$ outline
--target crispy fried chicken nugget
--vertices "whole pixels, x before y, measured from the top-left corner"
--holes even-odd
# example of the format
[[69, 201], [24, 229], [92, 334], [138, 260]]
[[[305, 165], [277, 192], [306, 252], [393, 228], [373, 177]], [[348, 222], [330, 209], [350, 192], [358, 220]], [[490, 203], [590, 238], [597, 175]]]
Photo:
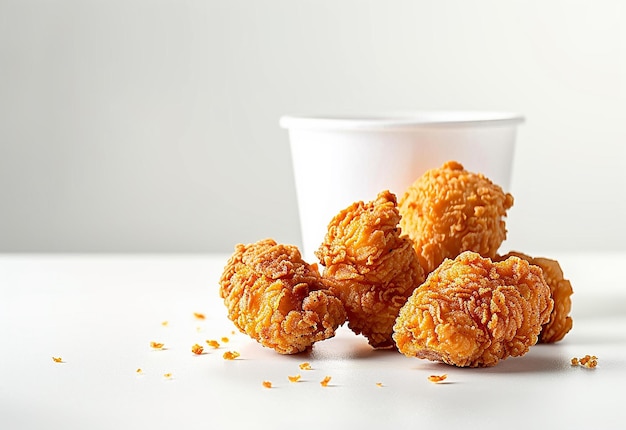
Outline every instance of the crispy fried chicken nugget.
[[227, 263], [220, 280], [220, 294], [228, 310], [228, 315], [238, 329], [263, 345], [272, 348], [282, 354], [292, 354], [304, 351], [318, 341], [333, 337], [337, 328], [345, 322], [346, 315], [341, 301], [331, 293], [321, 278], [316, 265], [311, 265], [302, 260], [300, 252], [295, 246], [278, 244], [273, 239], [267, 239], [248, 245], [239, 244]]
[[434, 270], [446, 258], [454, 258], [464, 251], [473, 251], [490, 258], [495, 257], [498, 249], [506, 237], [506, 229], [504, 219], [507, 210], [511, 208], [514, 200], [511, 194], [503, 192], [501, 187], [493, 183], [483, 175], [466, 171], [462, 165], [454, 161], [449, 161], [439, 168], [435, 168], [426, 172], [409, 187], [399, 201], [399, 211], [402, 216], [400, 227], [413, 241], [421, 264], [427, 274]]
[[382, 191], [371, 203], [357, 202], [344, 209], [331, 220], [324, 241], [315, 253], [324, 267], [322, 275], [343, 303], [347, 313], [349, 328], [357, 334], [363, 334], [371, 346], [378, 348], [393, 347], [392, 329], [399, 310], [416, 287], [422, 283], [425, 277], [409, 238], [402, 234], [398, 225], [400, 218], [397, 208], [396, 196], [388, 191]]
[[400, 352], [406, 355], [438, 361], [461, 367], [486, 367], [495, 365], [508, 356], [523, 356], [537, 341], [541, 326], [547, 322], [553, 307], [550, 291], [539, 268], [515, 256], [496, 263], [468, 250], [453, 260], [446, 259], [413, 294], [401, 310], [395, 325], [393, 337]]
[[529, 262], [530, 264], [538, 266], [542, 269], [544, 278], [550, 290], [554, 305], [549, 321], [543, 325], [539, 338], [539, 343], [553, 343], [562, 340], [566, 334], [570, 331], [573, 325], [573, 321], [570, 315], [572, 303], [571, 298], [573, 291], [570, 281], [565, 279], [561, 266], [556, 260], [540, 257], [532, 257], [519, 252], [512, 251], [505, 255], [497, 258], [500, 260], [504, 260], [511, 256], [516, 256]]

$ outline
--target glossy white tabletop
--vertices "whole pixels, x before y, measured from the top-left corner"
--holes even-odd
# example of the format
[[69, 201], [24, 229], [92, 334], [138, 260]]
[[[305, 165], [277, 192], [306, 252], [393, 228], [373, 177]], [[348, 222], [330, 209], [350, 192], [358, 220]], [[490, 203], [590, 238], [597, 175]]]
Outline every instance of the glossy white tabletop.
[[[359, 426], [394, 428], [623, 428], [626, 417], [626, 286], [624, 275], [626, 255], [565, 254], [544, 256], [558, 259], [574, 288], [573, 309], [574, 327], [564, 340], [554, 345], [535, 345], [524, 357], [508, 359], [489, 369], [464, 369], [407, 357], [393, 351], [373, 351], [363, 338], [342, 327], [335, 338], [316, 344], [311, 352], [286, 357], [264, 348], [234, 328], [219, 297], [217, 283], [228, 255], [0, 255], [0, 429], [116, 429], [267, 428], [278, 429]], [[596, 354], [599, 363], [596, 369], [570, 366], [570, 358]], [[430, 375], [448, 374], [446, 382], [437, 384], [427, 381]], [[222, 358], [225, 351], [237, 351], [241, 355], [233, 361]], [[195, 343], [205, 346], [200, 356], [190, 351]], [[210, 348], [205, 341], [213, 339], [221, 343], [219, 349]], [[165, 344], [162, 350], [150, 348], [151, 341]], [[326, 388], [319, 383], [328, 375], [332, 379]], [[300, 363], [309, 362], [312, 370], [300, 370]], [[301, 375], [299, 382], [290, 382], [288, 376]], [[271, 381], [272, 388], [264, 388], [263, 381]]]

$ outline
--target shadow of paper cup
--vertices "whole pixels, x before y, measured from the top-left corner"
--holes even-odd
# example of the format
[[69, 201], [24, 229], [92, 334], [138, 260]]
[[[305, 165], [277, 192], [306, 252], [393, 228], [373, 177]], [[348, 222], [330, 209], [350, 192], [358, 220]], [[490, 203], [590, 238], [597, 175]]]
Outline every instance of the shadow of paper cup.
[[354, 202], [373, 200], [379, 192], [388, 189], [400, 199], [408, 186], [427, 170], [437, 167], [450, 160], [459, 161], [467, 170], [483, 174], [507, 191], [510, 185], [517, 127], [525, 119], [516, 113], [434, 111], [394, 115], [351, 117], [317, 116], [284, 116], [280, 118], [280, 126], [288, 130], [301, 228], [303, 258], [309, 262], [317, 262], [314, 252], [324, 239], [328, 224], [336, 214]]

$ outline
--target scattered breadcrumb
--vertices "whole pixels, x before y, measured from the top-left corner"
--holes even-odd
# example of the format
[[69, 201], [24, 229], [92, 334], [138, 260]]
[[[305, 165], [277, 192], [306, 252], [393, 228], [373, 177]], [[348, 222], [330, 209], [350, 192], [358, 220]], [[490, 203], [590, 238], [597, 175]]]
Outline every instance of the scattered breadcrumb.
[[136, 371], [137, 374], [143, 374], [143, 370], [141, 368], [137, 368]]
[[224, 344], [225, 343], [229, 342], [229, 338], [227, 337], [222, 337], [221, 340]]
[[438, 383], [443, 381], [446, 380], [447, 376], [447, 374], [444, 374], [440, 375], [430, 375], [428, 378], [429, 381], [434, 383]]
[[166, 373], [162, 376], [164, 376], [164, 378], [168, 379], [172, 379], [172, 373]]
[[223, 358], [227, 360], [233, 360], [239, 357], [240, 355], [238, 352], [234, 351], [227, 351], [223, 354]]
[[150, 347], [157, 350], [163, 349], [164, 345], [163, 343], [156, 342], [152, 341], [151, 343], [150, 341]]
[[169, 322], [167, 321], [162, 321], [161, 324], [163, 326], [168, 326]]
[[288, 375], [288, 378], [290, 382], [297, 382], [301, 379], [301, 375], [299, 374], [292, 376]]
[[271, 381], [264, 380], [262, 383], [263, 387], [268, 388], [272, 388], [272, 384]]
[[376, 385], [378, 387], [383, 387], [383, 383], [381, 382], [377, 382]]
[[197, 319], [203, 320], [206, 319], [205, 315], [202, 313], [194, 312], [194, 317]]
[[585, 355], [584, 357], [580, 359], [581, 366], [582, 365], [588, 367], [595, 367], [597, 364], [597, 357], [595, 356]]
[[571, 360], [571, 366], [579, 366], [587, 368], [593, 368], [597, 367], [598, 362], [598, 358], [594, 355], [584, 355], [586, 356], [579, 358], [574, 356]]
[[220, 347], [220, 343], [215, 340], [206, 340], [207, 345], [211, 347], [216, 349]]
[[331, 379], [331, 376], [326, 376], [320, 383], [322, 387], [327, 387]]
[[300, 364], [299, 367], [302, 370], [311, 370], [312, 368], [309, 362], [304, 362]]
[[193, 353], [197, 355], [201, 355], [202, 354], [204, 349], [201, 345], [197, 344], [194, 344], [191, 349], [192, 353]]
[[60, 357], [54, 357], [53, 355], [52, 359], [54, 362], [59, 363], [63, 363], [63, 359]]

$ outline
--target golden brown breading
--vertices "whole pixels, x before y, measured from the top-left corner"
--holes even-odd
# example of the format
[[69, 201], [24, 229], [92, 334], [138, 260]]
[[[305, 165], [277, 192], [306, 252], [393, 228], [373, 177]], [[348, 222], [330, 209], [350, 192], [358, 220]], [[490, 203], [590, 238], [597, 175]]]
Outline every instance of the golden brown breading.
[[466, 171], [460, 163], [449, 161], [439, 168], [432, 169], [426, 172], [411, 185], [399, 201], [399, 211], [402, 216], [400, 224], [401, 230], [412, 239], [421, 264], [427, 274], [434, 270], [446, 258], [454, 258], [464, 251], [473, 251], [492, 259], [506, 236], [505, 221], [506, 211], [513, 206], [513, 196], [503, 190], [483, 175]]
[[461, 254], [454, 260], [446, 259], [411, 296], [401, 310], [395, 325], [393, 336], [398, 348], [403, 354], [463, 367], [490, 367], [509, 356], [522, 356], [537, 342], [541, 326], [548, 321], [553, 305], [549, 288], [544, 279], [540, 269], [517, 257], [511, 257], [504, 261], [496, 263], [473, 252], [468, 251]]
[[311, 265], [302, 260], [300, 252], [295, 246], [278, 244], [271, 238], [247, 245], [239, 244], [225, 267], [220, 280], [220, 294], [228, 310], [228, 315], [239, 330], [245, 333], [263, 345], [274, 349], [281, 354], [291, 354], [304, 351], [318, 341], [333, 337], [338, 326], [345, 322], [346, 315], [341, 301], [330, 292], [324, 283], [315, 265]]
[[573, 291], [570, 281], [565, 279], [560, 264], [556, 260], [540, 257], [534, 258], [519, 252], [511, 252], [497, 259], [503, 260], [511, 256], [516, 256], [525, 260], [534, 265], [538, 266], [542, 269], [544, 278], [550, 289], [552, 298], [554, 302], [554, 307], [549, 320], [543, 327], [539, 337], [539, 343], [553, 343], [562, 340], [566, 334], [570, 331], [573, 325], [573, 321], [570, 315], [572, 303], [571, 298]]
[[349, 327], [357, 334], [363, 334], [374, 348], [393, 347], [392, 328], [400, 308], [415, 288], [423, 282], [424, 274], [408, 236], [402, 235], [398, 225], [400, 218], [397, 207], [396, 196], [387, 190], [378, 194], [376, 200], [367, 203], [357, 202], [344, 209], [331, 220], [324, 241], [316, 252], [316, 256], [325, 267], [322, 275], [343, 303], [347, 313]]

